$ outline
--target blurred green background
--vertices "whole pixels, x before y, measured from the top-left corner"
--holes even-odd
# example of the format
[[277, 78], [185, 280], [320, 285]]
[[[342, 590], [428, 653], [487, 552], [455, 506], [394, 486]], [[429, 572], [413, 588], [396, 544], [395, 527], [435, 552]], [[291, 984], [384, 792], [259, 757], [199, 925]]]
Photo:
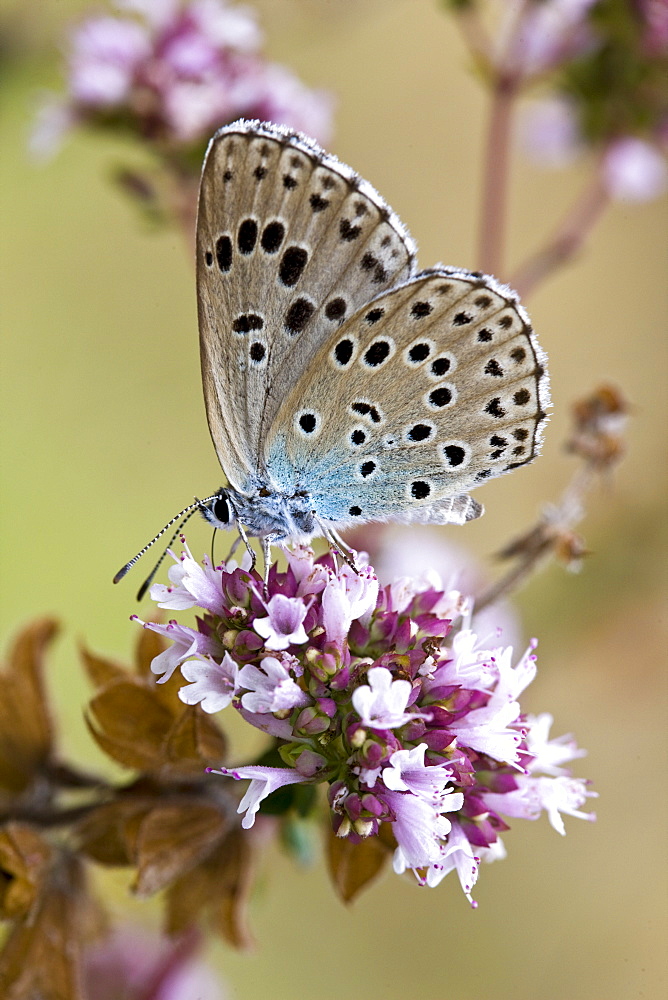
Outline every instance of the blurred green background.
[[[485, 559], [559, 494], [575, 464], [562, 450], [570, 403], [605, 378], [619, 385], [633, 403], [628, 456], [612, 481], [597, 490], [582, 529], [593, 554], [577, 577], [553, 565], [518, 598], [525, 635], [539, 637], [539, 676], [523, 701], [528, 710], [554, 713], [554, 735], [573, 731], [590, 753], [575, 771], [595, 782], [597, 824], [566, 820], [568, 836], [562, 840], [546, 823], [517, 823], [504, 839], [510, 857], [481, 872], [472, 913], [453, 876], [432, 892], [389, 874], [347, 911], [334, 897], [322, 864], [301, 870], [276, 851], [268, 855], [252, 908], [258, 950], [242, 957], [215, 944], [212, 955], [234, 998], [314, 996], [478, 1000], [616, 1000], [658, 996], [666, 984], [665, 775], [665, 575], [662, 558], [666, 464], [666, 200], [642, 206], [613, 206], [580, 258], [534, 294], [528, 306], [551, 365], [554, 411], [542, 460], [479, 491], [488, 514], [465, 528], [443, 529], [451, 539]], [[16, 0], [0, 6], [3, 48], [0, 189], [2, 201], [2, 638], [5, 645], [18, 626], [37, 614], [54, 613], [64, 625], [48, 678], [59, 709], [64, 750], [103, 768], [80, 717], [88, 692], [77, 662], [76, 645], [82, 639], [101, 652], [128, 659], [136, 635], [134, 594], [142, 573], [113, 588], [110, 577], [177, 509], [221, 483], [201, 401], [192, 260], [178, 232], [150, 233], [108, 181], [112, 168], [137, 155], [113, 141], [74, 135], [53, 161], [38, 167], [25, 150], [40, 91], [60, 86], [59, 46], [74, 17], [91, 6], [75, 0]], [[457, 32], [433, 0], [264, 0], [258, 3], [271, 57], [288, 63], [308, 84], [330, 88], [339, 100], [333, 151], [375, 184], [418, 240], [423, 267], [438, 261], [474, 268], [485, 95], [474, 79]], [[544, 238], [583, 185], [585, 169], [541, 173], [514, 158], [510, 260], [515, 265]], [[191, 524], [188, 535], [194, 553], [208, 550], [210, 534], [203, 524]], [[107, 881], [118, 915], [124, 913], [126, 873]], [[134, 917], [157, 917], [157, 909], [132, 905]], [[241, 761], [249, 741], [233, 723]]]

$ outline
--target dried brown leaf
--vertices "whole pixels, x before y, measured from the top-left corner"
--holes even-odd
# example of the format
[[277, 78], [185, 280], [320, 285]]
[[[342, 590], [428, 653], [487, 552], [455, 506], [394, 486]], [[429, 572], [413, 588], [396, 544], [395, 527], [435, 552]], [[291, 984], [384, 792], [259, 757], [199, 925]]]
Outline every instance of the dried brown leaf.
[[254, 874], [254, 853], [252, 836], [236, 827], [228, 835], [214, 853], [190, 873], [173, 884], [167, 895], [166, 932], [172, 934], [181, 932], [207, 915], [215, 930], [233, 946], [240, 949], [249, 949], [254, 941], [248, 925], [247, 907]]
[[248, 906], [254, 873], [253, 856], [249, 835], [237, 829], [228, 839], [225, 845], [225, 864], [222, 872], [220, 897], [213, 911], [214, 925], [228, 943], [239, 949], [249, 949], [254, 942], [248, 924]]
[[79, 651], [88, 675], [95, 687], [101, 688], [112, 682], [126, 678], [128, 674], [124, 667], [116, 662], [91, 652], [81, 644]]
[[136, 853], [136, 840], [141, 821], [160, 799], [156, 797], [136, 797], [120, 798], [112, 802], [100, 805], [81, 820], [73, 832], [81, 851], [99, 863], [111, 866], [125, 866], [133, 864]]
[[201, 775], [205, 767], [224, 763], [227, 747], [225, 737], [215, 722], [203, 712], [199, 706], [186, 706], [182, 705], [182, 711], [167, 735], [165, 746], [165, 758], [176, 767], [179, 772], [188, 772]]
[[81, 979], [81, 955], [86, 939], [99, 928], [99, 912], [87, 895], [84, 871], [81, 862], [68, 854], [54, 854], [48, 871], [43, 878], [41, 888], [27, 917], [15, 923], [0, 954], [0, 996], [10, 1000], [84, 1000]]
[[211, 852], [224, 835], [229, 822], [226, 816], [216, 807], [195, 798], [184, 799], [178, 804], [159, 807], [150, 811], [140, 823], [136, 847], [136, 859], [138, 868], [135, 892], [139, 897], [149, 896], [180, 878]]
[[52, 857], [52, 848], [37, 832], [27, 825], [12, 822], [5, 825], [0, 831], [0, 919], [13, 919], [26, 913], [34, 903], [44, 877], [44, 873]]
[[369, 837], [356, 844], [346, 838], [337, 837], [330, 829], [327, 842], [327, 857], [329, 873], [336, 890], [343, 901], [349, 903], [375, 878], [380, 874], [389, 856], [388, 847], [377, 837]]
[[2, 697], [0, 701], [0, 785], [12, 792], [22, 792], [52, 753], [53, 729], [43, 682], [43, 669], [44, 653], [58, 630], [55, 620], [45, 618], [32, 623], [17, 636], [8, 658], [7, 667], [0, 678]]
[[92, 734], [102, 749], [124, 766], [144, 771], [159, 771], [164, 762], [164, 740], [172, 725], [173, 717], [167, 708], [159, 702], [153, 691], [145, 688], [138, 680], [124, 680], [110, 684], [91, 700], [87, 721]]

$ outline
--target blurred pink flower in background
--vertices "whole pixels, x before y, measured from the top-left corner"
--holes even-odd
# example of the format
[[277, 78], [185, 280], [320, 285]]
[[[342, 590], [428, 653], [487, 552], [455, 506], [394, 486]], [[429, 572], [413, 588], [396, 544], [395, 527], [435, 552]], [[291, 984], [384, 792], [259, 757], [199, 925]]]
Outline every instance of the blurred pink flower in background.
[[644, 38], [645, 49], [648, 55], [652, 56], [664, 54], [668, 51], [668, 0], [635, 0], [645, 25]]
[[556, 95], [532, 103], [526, 108], [520, 124], [520, 139], [529, 158], [538, 165], [553, 168], [560, 168], [570, 165], [584, 152], [585, 146], [580, 132], [576, 110], [572, 102], [566, 98]]
[[206, 964], [195, 956], [198, 941], [194, 935], [172, 940], [161, 938], [141, 928], [123, 925], [87, 953], [84, 971], [84, 982], [87, 988], [86, 995], [99, 1000], [224, 1000], [228, 995], [218, 978]]
[[444, 592], [445, 598], [442, 606], [438, 606], [438, 613], [455, 621], [470, 618], [474, 613], [476, 631], [485, 640], [498, 642], [517, 647], [523, 643], [521, 623], [517, 613], [510, 602], [501, 601], [479, 612], [475, 611], [475, 599], [485, 588], [488, 582], [484, 568], [468, 550], [455, 544], [438, 532], [424, 527], [418, 544], [415, 536], [403, 531], [387, 531], [380, 535], [380, 544], [371, 547], [370, 557], [380, 578], [393, 580], [392, 590], [395, 606], [401, 606], [403, 602], [399, 599], [401, 588], [405, 593], [405, 605], [409, 604], [418, 590], [430, 587]]
[[520, 0], [510, 3], [503, 2], [505, 22], [500, 29], [501, 44], [499, 48], [500, 56], [510, 71], [526, 79], [547, 72], [566, 60], [571, 59], [591, 49], [596, 43], [596, 35], [586, 16], [596, 0], [543, 0], [539, 2], [527, 2]]
[[127, 127], [142, 138], [174, 148], [204, 143], [217, 128], [240, 117], [275, 121], [306, 132], [326, 143], [330, 134], [333, 99], [325, 91], [308, 89], [287, 67], [266, 61], [261, 52], [263, 38], [254, 13], [249, 7], [229, 4], [224, 0], [156, 0], [116, 0], [118, 15], [90, 17], [72, 33], [68, 55], [68, 91], [64, 100], [47, 100], [42, 109], [32, 141], [33, 152], [44, 155], [54, 151], [66, 130], [77, 123]]
[[662, 194], [668, 186], [668, 170], [665, 159], [656, 147], [641, 139], [632, 137], [622, 137], [611, 144], [604, 155], [602, 167], [603, 180], [608, 194], [617, 200], [637, 202], [651, 200]]

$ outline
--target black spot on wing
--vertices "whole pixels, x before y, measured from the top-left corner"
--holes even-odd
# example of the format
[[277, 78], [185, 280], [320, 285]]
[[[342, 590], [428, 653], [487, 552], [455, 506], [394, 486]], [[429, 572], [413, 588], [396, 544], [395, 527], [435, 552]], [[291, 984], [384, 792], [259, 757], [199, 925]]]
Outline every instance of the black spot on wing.
[[290, 246], [283, 253], [279, 269], [279, 279], [285, 286], [292, 287], [298, 282], [308, 261], [308, 253], [304, 248], [295, 246]]

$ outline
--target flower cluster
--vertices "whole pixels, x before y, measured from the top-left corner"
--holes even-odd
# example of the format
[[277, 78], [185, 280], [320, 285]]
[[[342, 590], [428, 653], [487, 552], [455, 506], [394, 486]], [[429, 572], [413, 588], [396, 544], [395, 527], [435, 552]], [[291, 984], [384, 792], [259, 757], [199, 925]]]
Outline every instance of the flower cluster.
[[115, 0], [119, 15], [97, 16], [86, 21], [72, 34], [69, 54], [68, 95], [65, 102], [58, 101], [45, 105], [33, 144], [37, 151], [50, 152], [68, 127], [81, 123], [125, 128], [149, 142], [173, 149], [193, 148], [201, 161], [201, 146], [217, 127], [241, 117], [275, 121], [299, 129], [326, 141], [330, 130], [331, 96], [306, 88], [286, 67], [267, 61], [261, 54], [262, 36], [253, 12], [245, 6], [232, 6], [224, 0]]
[[523, 716], [518, 699], [537, 672], [533, 646], [513, 665], [513, 652], [474, 634], [470, 627], [471, 600], [462, 594], [403, 579], [381, 588], [372, 568], [358, 555], [358, 569], [337, 565], [331, 554], [318, 558], [305, 545], [286, 552], [287, 571], [271, 567], [266, 588], [255, 570], [231, 562], [215, 568], [206, 557], [199, 563], [185, 549], [169, 573], [171, 585], [153, 585], [151, 595], [163, 609], [201, 609], [196, 628], [143, 621], [143, 626], [171, 640], [171, 646], [153, 660], [152, 669], [164, 682], [179, 669], [187, 683], [179, 689], [179, 698], [212, 713], [232, 704], [247, 722], [275, 738], [283, 768], [261, 764], [219, 769], [216, 773], [251, 781], [239, 807], [245, 829], [251, 827], [264, 800], [277, 789], [294, 784], [327, 783], [331, 824], [337, 836], [357, 843], [374, 836], [388, 823], [394, 838], [394, 870], [399, 873], [411, 868], [421, 885], [435, 886], [454, 868], [470, 901], [480, 861], [504, 856], [500, 834], [509, 828], [504, 817], [535, 819], [545, 810], [554, 829], [564, 834], [562, 813], [592, 819], [580, 809], [591, 793], [583, 780], [572, 778], [562, 765], [582, 755], [569, 737], [549, 740], [550, 715]]
[[524, 121], [525, 142], [530, 155], [541, 164], [558, 167], [572, 162], [589, 147], [599, 152], [599, 176], [602, 187], [609, 198], [626, 201], [646, 201], [661, 195], [668, 186], [668, 170], [665, 153], [668, 106], [666, 102], [665, 75], [668, 70], [668, 5], [662, 0], [637, 0], [633, 4], [616, 0], [533, 0], [507, 13], [510, 41], [506, 43], [504, 69], [524, 85], [549, 82], [552, 93], [532, 104]]

